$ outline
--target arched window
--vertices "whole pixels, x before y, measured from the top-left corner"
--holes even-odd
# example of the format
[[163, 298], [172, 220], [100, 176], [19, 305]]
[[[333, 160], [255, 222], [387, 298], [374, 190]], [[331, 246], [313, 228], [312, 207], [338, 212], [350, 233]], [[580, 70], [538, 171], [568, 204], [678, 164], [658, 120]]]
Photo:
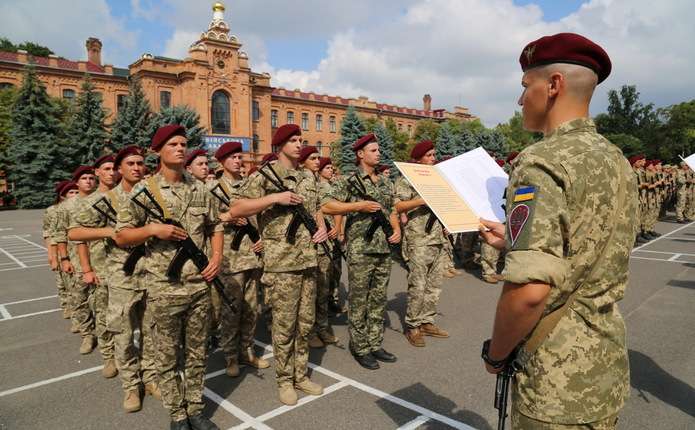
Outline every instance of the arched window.
[[10, 88], [14, 88], [14, 86], [12, 83], [6, 82], [0, 82], [0, 90], [8, 89]]
[[231, 122], [230, 102], [229, 97], [224, 91], [218, 90], [213, 93], [212, 98], [212, 107], [211, 111], [212, 125], [212, 132], [222, 134], [230, 134]]

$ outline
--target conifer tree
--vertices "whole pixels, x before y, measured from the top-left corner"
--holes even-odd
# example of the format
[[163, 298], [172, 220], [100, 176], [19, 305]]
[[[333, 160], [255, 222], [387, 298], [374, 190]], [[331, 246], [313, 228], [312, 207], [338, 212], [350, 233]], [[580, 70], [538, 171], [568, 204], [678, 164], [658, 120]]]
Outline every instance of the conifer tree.
[[145, 96], [139, 78], [131, 78], [129, 86], [129, 93], [125, 100], [124, 106], [118, 114], [112, 130], [111, 140], [112, 150], [117, 151], [126, 146], [132, 145], [136, 145], [144, 149], [148, 148], [150, 144], [151, 134], [151, 113], [149, 103]]
[[437, 160], [442, 160], [447, 157], [451, 157], [459, 155], [462, 153], [463, 146], [461, 140], [461, 134], [457, 132], [449, 122], [444, 122], [439, 129], [437, 139], [435, 143], [435, 151]]
[[479, 146], [483, 147], [487, 151], [498, 157], [505, 155], [508, 151], [506, 147], [504, 135], [496, 130], [485, 129], [476, 136]]
[[89, 75], [86, 75], [80, 93], [75, 102], [75, 110], [68, 129], [68, 137], [70, 141], [70, 147], [74, 150], [76, 158], [83, 165], [90, 164], [106, 152], [105, 147], [108, 137], [104, 122], [106, 116], [106, 112], [102, 105], [102, 100], [101, 95], [97, 93]]
[[380, 164], [389, 166], [393, 177], [397, 170], [394, 165], [393, 144], [393, 140], [385, 127], [381, 123], [377, 123], [374, 127], [373, 132], [378, 140], [381, 159]]
[[63, 167], [60, 151], [56, 151], [64, 137], [57, 110], [47, 94], [44, 85], [37, 79], [34, 65], [28, 65], [25, 70], [23, 85], [18, 91], [12, 111], [12, 127], [9, 144], [3, 162], [7, 169], [8, 181], [14, 184], [14, 194], [20, 208], [35, 208], [44, 207], [52, 203], [55, 199], [53, 188], [55, 182], [66, 178], [70, 174]]
[[353, 106], [349, 106], [341, 126], [340, 149], [341, 147], [340, 160], [341, 173], [344, 175], [350, 174], [356, 170], [355, 159], [355, 155], [352, 149], [352, 145], [361, 137], [365, 134], [365, 130], [361, 120], [357, 114], [356, 110]]

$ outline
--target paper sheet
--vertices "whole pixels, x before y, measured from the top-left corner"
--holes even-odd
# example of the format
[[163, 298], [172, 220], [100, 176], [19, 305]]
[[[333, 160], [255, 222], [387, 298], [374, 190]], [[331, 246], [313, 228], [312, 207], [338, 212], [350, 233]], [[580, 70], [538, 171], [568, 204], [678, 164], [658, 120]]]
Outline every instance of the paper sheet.
[[691, 170], [695, 171], [695, 154], [693, 154], [685, 158], [680, 157], [690, 168]]

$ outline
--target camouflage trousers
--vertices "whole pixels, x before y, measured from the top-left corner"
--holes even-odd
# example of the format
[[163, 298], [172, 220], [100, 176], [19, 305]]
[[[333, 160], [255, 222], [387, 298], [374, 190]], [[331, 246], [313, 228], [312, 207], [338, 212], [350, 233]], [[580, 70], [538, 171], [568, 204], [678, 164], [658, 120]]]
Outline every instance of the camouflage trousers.
[[55, 271], [56, 285], [58, 293], [58, 297], [61, 309], [71, 312], [71, 310], [69, 306], [70, 302], [70, 297], [68, 287], [72, 281], [72, 278], [70, 274], [69, 274], [59, 270]]
[[227, 363], [237, 362], [239, 353], [253, 346], [253, 342], [258, 316], [258, 285], [261, 274], [260, 269], [252, 269], [236, 273], [224, 273], [219, 277], [225, 286], [225, 292], [229, 298], [235, 302], [237, 307], [237, 312], [233, 314], [226, 304], [222, 303], [220, 314], [221, 327], [220, 334], [220, 341]]
[[95, 286], [93, 296], [93, 308], [95, 323], [95, 334], [97, 338], [97, 344], [103, 360], [109, 360], [114, 359], [114, 345], [113, 334], [107, 328], [109, 301], [109, 291], [110, 289], [106, 283], [106, 279], [100, 278], [101, 283]]
[[655, 195], [651, 195], [648, 200], [647, 212], [646, 231], [653, 231], [655, 227], [656, 223], [658, 219], [659, 210], [658, 201]]
[[689, 214], [687, 212], [687, 194], [685, 189], [682, 187], [677, 190], [676, 215], [678, 221], [682, 221], [687, 219]]
[[386, 293], [390, 277], [392, 261], [389, 254], [360, 254], [351, 252], [348, 257], [348, 281], [349, 285], [348, 300], [349, 304], [348, 317], [348, 329], [350, 337], [350, 347], [353, 354], [362, 355], [379, 350], [383, 341], [384, 317], [386, 302]]
[[511, 417], [511, 429], [528, 430], [614, 430], [617, 426], [618, 416], [616, 415], [595, 422], [583, 424], [563, 424], [549, 423], [533, 419], [522, 414], [512, 406]]
[[334, 248], [334, 252], [332, 257], [335, 263], [332, 265], [331, 274], [329, 280], [329, 297], [337, 303], [339, 303], [340, 299], [340, 291], [342, 271], [342, 258], [341, 254], [337, 250], [337, 248]]
[[648, 208], [647, 199], [645, 195], [640, 195], [639, 200], [639, 222], [640, 232], [646, 232], [648, 227]]
[[[157, 371], [155, 365], [155, 354], [153, 340], [153, 324], [151, 312], [147, 304], [147, 292], [144, 290], [111, 286], [109, 290], [109, 308], [107, 324], [108, 330], [113, 333], [115, 359], [124, 392], [138, 388], [141, 383], [145, 384], [157, 381]], [[139, 345], [135, 344], [135, 330], [140, 332]]]
[[444, 244], [445, 260], [444, 266], [444, 270], [448, 270], [455, 269], [454, 249], [451, 243], [447, 240]]
[[73, 323], [79, 330], [81, 337], [90, 336], [94, 334], [94, 330], [93, 299], [94, 285], [87, 284], [82, 281], [82, 273], [75, 272], [72, 276], [72, 281], [68, 288], [70, 295], [70, 307], [72, 311], [71, 319]]
[[456, 243], [459, 253], [460, 258], [463, 265], [471, 264], [476, 262], [476, 244], [478, 240], [478, 233], [474, 232], [467, 233], [463, 233], [459, 234], [458, 242]]
[[318, 257], [318, 269], [317, 277], [315, 317], [314, 331], [318, 333], [328, 332], [330, 328], [328, 317], [328, 301], [331, 296], [330, 291], [330, 287], [332, 279], [335, 275], [330, 255], [320, 254]]
[[415, 328], [423, 324], [433, 323], [437, 312], [436, 308], [439, 300], [444, 271], [449, 258], [443, 245], [426, 245], [418, 246], [412, 245], [408, 252], [410, 258], [408, 262], [408, 298], [405, 322], [408, 327]]
[[279, 386], [291, 384], [302, 381], [306, 378], [308, 358], [308, 339], [314, 323], [315, 315], [316, 287], [316, 266], [299, 271], [275, 273], [271, 272], [265, 272], [262, 277], [262, 282], [272, 287], [272, 340], [276, 371], [276, 379]]
[[502, 254], [501, 251], [493, 247], [482, 241], [481, 242], [481, 256], [482, 276], [491, 276], [497, 274], [497, 268], [498, 262]]
[[[161, 295], [155, 298], [148, 294], [147, 305], [151, 310], [154, 323], [155, 363], [159, 378], [159, 385], [164, 406], [169, 411], [171, 419], [175, 421], [183, 420], [187, 417], [201, 413], [204, 407], [203, 394], [207, 354], [206, 349], [209, 329], [211, 306], [210, 290], [206, 289], [192, 295]], [[182, 382], [178, 377], [179, 372], [184, 374]], [[183, 360], [178, 360], [180, 354]]]

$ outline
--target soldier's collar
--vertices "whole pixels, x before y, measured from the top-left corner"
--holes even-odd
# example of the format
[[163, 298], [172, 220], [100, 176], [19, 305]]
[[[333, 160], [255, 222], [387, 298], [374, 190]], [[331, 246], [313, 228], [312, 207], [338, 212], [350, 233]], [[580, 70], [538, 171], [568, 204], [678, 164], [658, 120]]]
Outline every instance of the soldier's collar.
[[596, 127], [594, 121], [589, 118], [577, 118], [561, 124], [554, 130], [548, 135], [544, 138], [563, 136], [562, 135], [577, 131], [596, 131]]
[[160, 172], [159, 172], [154, 175], [156, 179], [160, 188], [164, 188], [177, 187], [185, 184], [189, 185], [194, 183], [194, 181], [198, 181], [194, 177], [187, 172], [183, 172], [181, 182], [176, 183], [172, 184], [168, 182]]

